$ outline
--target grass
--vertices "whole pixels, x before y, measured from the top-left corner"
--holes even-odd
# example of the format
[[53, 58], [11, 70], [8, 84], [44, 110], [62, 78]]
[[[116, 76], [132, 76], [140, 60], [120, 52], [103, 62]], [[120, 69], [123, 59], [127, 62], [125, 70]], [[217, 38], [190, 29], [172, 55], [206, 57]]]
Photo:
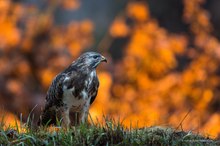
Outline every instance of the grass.
[[171, 145], [173, 146], [178, 145], [182, 145], [186, 146], [190, 145], [195, 146], [207, 145], [214, 146], [220, 145], [220, 141], [214, 140], [200, 135], [187, 132], [180, 130], [173, 129], [168, 127], [155, 127], [133, 128], [124, 128], [121, 123], [116, 122], [113, 120], [106, 120], [104, 124], [81, 125], [76, 127], [73, 127], [69, 129], [65, 129], [59, 128], [52, 130], [45, 127], [40, 127], [36, 130], [31, 130], [27, 128], [25, 132], [19, 132], [19, 127], [17, 126], [13, 128], [11, 127], [3, 128], [5, 124], [0, 124], [0, 145], [38, 145], [42, 146], [53, 145], [63, 145], [65, 146], [72, 145], [119, 145], [117, 146], [126, 145], [144, 145], [167, 146]]

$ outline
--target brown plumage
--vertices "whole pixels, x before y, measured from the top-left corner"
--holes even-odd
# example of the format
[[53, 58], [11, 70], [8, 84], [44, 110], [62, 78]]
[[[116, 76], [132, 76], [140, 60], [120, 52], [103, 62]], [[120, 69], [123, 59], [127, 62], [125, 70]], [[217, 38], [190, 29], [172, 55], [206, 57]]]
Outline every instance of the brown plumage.
[[90, 105], [94, 102], [97, 94], [99, 85], [99, 81], [96, 72], [96, 67], [103, 61], [108, 62], [103, 56], [98, 53], [94, 52], [88, 52], [83, 54], [66, 69], [55, 77], [51, 85], [48, 90], [46, 98], [46, 102], [45, 107], [41, 115], [39, 120], [39, 124], [44, 125], [48, 125], [52, 124], [56, 125], [58, 121], [62, 123], [63, 126], [68, 126], [86, 122], [87, 120]]

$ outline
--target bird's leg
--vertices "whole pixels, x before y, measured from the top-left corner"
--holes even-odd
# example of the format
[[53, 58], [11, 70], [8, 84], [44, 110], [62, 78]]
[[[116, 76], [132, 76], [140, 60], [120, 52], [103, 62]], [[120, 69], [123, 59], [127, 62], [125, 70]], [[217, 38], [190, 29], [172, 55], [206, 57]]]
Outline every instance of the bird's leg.
[[71, 126], [75, 126], [79, 124], [79, 113], [74, 110], [70, 110], [70, 116]]
[[81, 123], [86, 123], [87, 121], [88, 115], [88, 111], [83, 111], [80, 115], [80, 119]]
[[83, 108], [83, 109], [79, 114], [79, 120], [82, 124], [83, 123], [87, 122], [88, 118], [89, 108], [90, 105], [89, 102], [86, 102], [86, 103]]
[[62, 127], [64, 127], [68, 128], [70, 125], [69, 111], [69, 109], [64, 109], [62, 112]]

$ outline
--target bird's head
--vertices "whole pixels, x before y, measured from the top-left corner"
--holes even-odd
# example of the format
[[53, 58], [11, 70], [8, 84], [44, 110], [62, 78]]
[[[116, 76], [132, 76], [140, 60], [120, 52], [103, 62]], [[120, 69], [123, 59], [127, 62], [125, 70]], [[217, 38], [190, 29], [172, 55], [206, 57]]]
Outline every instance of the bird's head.
[[96, 52], [88, 52], [84, 53], [75, 61], [78, 62], [79, 65], [85, 66], [93, 68], [95, 68], [102, 62], [107, 62], [107, 59], [103, 56], [100, 54]]

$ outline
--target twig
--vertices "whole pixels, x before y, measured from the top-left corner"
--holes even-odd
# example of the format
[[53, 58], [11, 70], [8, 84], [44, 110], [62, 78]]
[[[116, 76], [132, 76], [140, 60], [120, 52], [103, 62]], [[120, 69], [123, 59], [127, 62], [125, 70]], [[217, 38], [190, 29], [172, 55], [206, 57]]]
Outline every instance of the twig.
[[175, 131], [179, 129], [180, 126], [183, 131], [182, 125], [185, 120], [190, 113], [191, 113], [192, 109], [193, 108], [189, 109], [189, 110], [182, 120], [181, 121], [179, 125], [177, 127]]

